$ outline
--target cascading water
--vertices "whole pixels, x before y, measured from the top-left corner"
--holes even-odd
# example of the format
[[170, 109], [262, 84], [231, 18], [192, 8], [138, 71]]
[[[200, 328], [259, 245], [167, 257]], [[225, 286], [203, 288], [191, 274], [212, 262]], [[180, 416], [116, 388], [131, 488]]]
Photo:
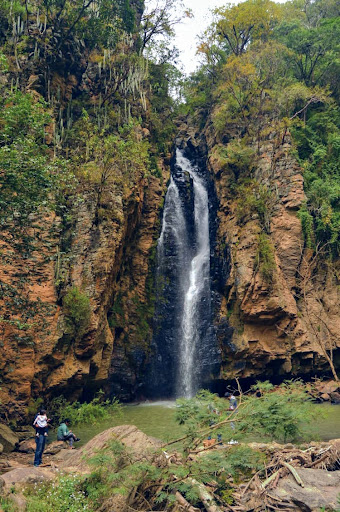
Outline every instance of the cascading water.
[[193, 396], [203, 383], [209, 381], [219, 361], [216, 338], [212, 324], [211, 303], [210, 266], [209, 203], [208, 193], [205, 181], [198, 168], [192, 165], [180, 149], [176, 149], [176, 161], [172, 168], [171, 179], [165, 199], [162, 228], [157, 247], [156, 304], [155, 312], [153, 348], [155, 353], [150, 374], [149, 387], [152, 396], [185, 397]]
[[210, 315], [210, 250], [209, 227], [209, 204], [207, 191], [202, 181], [194, 171], [189, 161], [177, 150], [176, 155], [177, 165], [189, 174], [193, 181], [194, 205], [194, 221], [196, 244], [195, 252], [188, 269], [188, 287], [185, 293], [181, 326], [181, 334], [179, 342], [179, 363], [177, 385], [177, 395], [188, 397], [193, 396], [199, 384], [196, 368], [199, 363], [200, 348], [200, 340], [201, 336], [200, 327], [201, 312], [202, 306], [206, 309], [205, 314]]

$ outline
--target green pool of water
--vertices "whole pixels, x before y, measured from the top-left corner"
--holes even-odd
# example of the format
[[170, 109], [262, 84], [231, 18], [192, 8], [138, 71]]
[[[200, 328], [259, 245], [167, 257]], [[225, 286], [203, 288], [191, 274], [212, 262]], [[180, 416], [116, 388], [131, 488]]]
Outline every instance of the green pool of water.
[[[175, 402], [156, 402], [152, 403], [144, 403], [137, 405], [129, 405], [122, 407], [122, 416], [113, 416], [103, 422], [92, 425], [80, 425], [74, 428], [75, 433], [82, 439], [78, 446], [84, 444], [97, 434], [111, 427], [124, 424], [135, 425], [147, 435], [160, 439], [166, 442], [181, 436], [184, 432], [184, 428], [176, 423], [175, 418]], [[340, 438], [340, 406], [321, 404], [314, 405], [317, 412], [317, 418], [313, 420], [313, 438], [316, 440], [322, 440], [326, 441], [336, 438]]]

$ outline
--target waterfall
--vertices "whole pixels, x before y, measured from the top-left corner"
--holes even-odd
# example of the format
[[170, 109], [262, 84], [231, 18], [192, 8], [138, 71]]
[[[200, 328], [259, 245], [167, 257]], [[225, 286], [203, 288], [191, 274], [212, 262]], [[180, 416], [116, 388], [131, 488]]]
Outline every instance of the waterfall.
[[206, 183], [199, 170], [186, 158], [181, 150], [177, 149], [175, 163], [172, 167], [171, 177], [164, 205], [162, 228], [157, 247], [156, 304], [155, 310], [153, 347], [155, 352], [152, 371], [151, 386], [154, 395], [163, 396], [192, 397], [203, 384], [209, 380], [219, 358], [215, 333], [212, 325], [210, 271], [209, 199]]
[[188, 274], [188, 286], [184, 296], [183, 314], [181, 325], [181, 334], [179, 342], [179, 363], [177, 385], [177, 394], [181, 396], [190, 397], [194, 395], [199, 383], [196, 373], [196, 368], [199, 363], [200, 321], [201, 305], [209, 310], [205, 312], [210, 315], [210, 250], [209, 227], [209, 204], [207, 191], [202, 181], [194, 170], [189, 160], [177, 149], [176, 154], [177, 165], [184, 171], [188, 172], [193, 182], [194, 204], [194, 225], [196, 249], [189, 266], [187, 270]]

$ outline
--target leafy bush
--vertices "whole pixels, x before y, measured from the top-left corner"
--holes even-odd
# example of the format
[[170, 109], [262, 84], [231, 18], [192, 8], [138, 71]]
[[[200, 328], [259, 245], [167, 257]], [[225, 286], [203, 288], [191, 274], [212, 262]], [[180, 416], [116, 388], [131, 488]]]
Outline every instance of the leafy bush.
[[271, 213], [270, 208], [272, 194], [268, 187], [261, 185], [258, 181], [251, 179], [246, 179], [234, 187], [238, 197], [236, 214], [239, 222], [243, 222], [245, 218], [253, 214], [257, 214], [261, 227], [268, 234], [270, 227], [270, 217]]
[[90, 299], [86, 294], [80, 291], [78, 287], [74, 286], [67, 292], [63, 299], [63, 309], [66, 319], [67, 325], [76, 336], [81, 336], [86, 330], [89, 324], [91, 315]]
[[245, 140], [234, 140], [228, 143], [225, 147], [220, 145], [215, 153], [219, 160], [219, 162], [222, 168], [230, 167], [234, 171], [236, 179], [242, 174], [248, 173], [255, 167], [255, 150], [251, 146], [247, 145]]
[[276, 388], [268, 382], [259, 383], [252, 388], [254, 392], [260, 390], [261, 396], [250, 395], [242, 397], [242, 402], [230, 419], [229, 405], [228, 401], [204, 390], [200, 392], [192, 399], [182, 399], [177, 401], [176, 420], [186, 425], [189, 444], [198, 437], [207, 436], [210, 430], [221, 434], [224, 442], [232, 439], [243, 439], [251, 434], [279, 441], [293, 441], [310, 435], [305, 426], [306, 420], [312, 417], [313, 413], [309, 397], [303, 383], [288, 381]]
[[32, 214], [43, 206], [52, 206], [51, 194], [52, 190], [56, 192], [60, 184], [63, 173], [63, 162], [56, 160], [52, 161], [45, 140], [45, 127], [52, 122], [46, 103], [42, 100], [37, 102], [31, 94], [24, 94], [17, 90], [0, 95], [0, 159], [1, 163], [0, 184], [0, 223], [13, 231], [15, 225], [19, 228], [32, 224]]
[[317, 109], [308, 116], [305, 125], [297, 125], [293, 131], [293, 135], [296, 142], [300, 162], [304, 170], [304, 180], [307, 200], [300, 210], [299, 215], [302, 225], [306, 246], [311, 248], [318, 244], [325, 246], [327, 252], [335, 256], [339, 253], [340, 247], [340, 188], [339, 184], [340, 152], [340, 112], [337, 106], [332, 103], [323, 109]]
[[103, 399], [103, 393], [99, 392], [97, 396], [91, 402], [85, 403], [76, 402], [70, 403], [62, 396], [54, 398], [49, 405], [49, 414], [52, 418], [55, 425], [59, 423], [68, 417], [73, 425], [80, 424], [93, 424], [99, 421], [107, 419], [113, 414], [121, 415], [121, 408], [118, 400], [114, 399], [112, 401]]
[[240, 429], [256, 435], [263, 435], [273, 440], [282, 441], [287, 442], [297, 440], [304, 437], [308, 439], [310, 435], [308, 428], [304, 425], [308, 418], [312, 418], [315, 413], [312, 408], [311, 400], [306, 390], [304, 383], [300, 382], [287, 381], [280, 386], [276, 388], [268, 382], [262, 383], [258, 382], [252, 389], [254, 391], [261, 391], [262, 395], [260, 398], [252, 397], [246, 404], [246, 411], [249, 415], [248, 419], [244, 417], [239, 426]]

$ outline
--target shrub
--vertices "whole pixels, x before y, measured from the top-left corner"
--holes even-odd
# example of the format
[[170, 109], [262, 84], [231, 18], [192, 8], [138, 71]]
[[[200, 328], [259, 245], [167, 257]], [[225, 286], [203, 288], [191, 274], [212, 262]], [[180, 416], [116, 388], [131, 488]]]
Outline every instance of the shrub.
[[306, 203], [299, 209], [298, 215], [300, 219], [302, 227], [302, 230], [305, 242], [307, 248], [311, 248], [313, 244], [314, 238], [313, 217], [308, 210]]
[[78, 287], [74, 286], [66, 294], [63, 299], [63, 310], [66, 318], [66, 322], [73, 334], [80, 335], [84, 333], [89, 325], [91, 314], [91, 310], [89, 297], [84, 293], [80, 291]]
[[226, 145], [228, 146], [218, 146], [216, 153], [216, 155], [222, 168], [230, 167], [234, 171], [236, 179], [243, 173], [247, 173], [252, 170], [255, 164], [255, 150], [250, 146], [243, 140], [233, 140]]
[[52, 416], [54, 425], [58, 424], [66, 418], [70, 419], [72, 425], [83, 424], [93, 424], [99, 421], [107, 419], [114, 413], [121, 414], [121, 408], [118, 400], [115, 399], [111, 400], [103, 400], [103, 392], [100, 391], [96, 397], [90, 402], [81, 403], [77, 401], [73, 403], [70, 403], [62, 396], [54, 398], [49, 405], [49, 414]]
[[274, 248], [270, 239], [265, 233], [261, 233], [258, 238], [257, 264], [260, 272], [263, 278], [268, 282], [272, 282], [273, 280], [274, 274], [276, 267], [274, 252]]
[[236, 186], [236, 192], [238, 197], [236, 214], [239, 222], [244, 221], [249, 216], [253, 214], [257, 214], [261, 227], [268, 234], [270, 227], [270, 219], [271, 213], [270, 206], [272, 198], [272, 194], [270, 190], [267, 186], [259, 184], [256, 180], [250, 179], [245, 179], [241, 184]]
[[222, 435], [224, 443], [232, 438], [237, 440], [241, 440], [250, 435], [256, 435], [278, 441], [292, 441], [310, 436], [307, 423], [315, 413], [305, 385], [299, 381], [287, 381], [275, 388], [267, 381], [259, 383], [252, 387], [253, 391], [261, 391], [261, 396], [251, 395], [243, 395], [241, 402], [230, 420], [228, 410], [229, 402], [205, 390], [201, 391], [192, 399], [181, 399], [177, 401], [176, 420], [182, 424], [186, 425], [189, 437], [193, 442], [198, 437], [206, 437], [213, 428], [215, 436], [218, 432]]
[[48, 512], [52, 511], [65, 512], [81, 512], [86, 511], [91, 512], [92, 509], [89, 504], [86, 494], [81, 488], [84, 478], [77, 475], [59, 477], [59, 479], [52, 483], [43, 484], [38, 487], [31, 488], [26, 491], [27, 505], [27, 512]]

